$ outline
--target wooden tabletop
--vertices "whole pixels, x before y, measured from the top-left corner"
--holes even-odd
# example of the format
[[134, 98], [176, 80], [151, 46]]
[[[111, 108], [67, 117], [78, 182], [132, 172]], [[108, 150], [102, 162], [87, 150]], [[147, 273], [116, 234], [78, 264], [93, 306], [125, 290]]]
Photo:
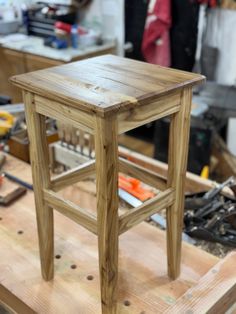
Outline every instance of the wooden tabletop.
[[205, 78], [201, 75], [172, 69], [133, 60], [112, 55], [104, 55], [102, 56], [88, 59], [68, 64], [16, 76], [11, 78], [12, 83], [24, 89], [48, 98], [77, 108], [82, 110], [96, 112], [106, 112], [129, 109], [139, 103], [146, 103], [150, 101], [154, 101], [163, 95], [169, 93], [185, 86], [189, 86], [201, 83]]

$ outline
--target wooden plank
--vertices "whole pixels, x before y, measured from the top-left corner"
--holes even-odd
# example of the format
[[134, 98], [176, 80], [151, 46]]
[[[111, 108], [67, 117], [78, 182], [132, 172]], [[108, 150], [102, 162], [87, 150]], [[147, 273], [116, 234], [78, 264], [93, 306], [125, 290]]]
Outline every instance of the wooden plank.
[[175, 192], [172, 188], [167, 190], [158, 194], [158, 195], [151, 199], [145, 202], [141, 205], [139, 207], [135, 208], [124, 214], [120, 217], [119, 222], [119, 233], [121, 234], [125, 232], [136, 225], [140, 223], [146, 219], [150, 216], [165, 208], [173, 203], [175, 199]]
[[[57, 314], [72, 313], [101, 314], [97, 245], [97, 237], [55, 210], [55, 259], [56, 275], [53, 281], [49, 282], [43, 281], [40, 274], [40, 267], [38, 255], [38, 242], [36, 228], [36, 220], [34, 208], [33, 192], [28, 191], [26, 195], [7, 208], [0, 207], [0, 236], [1, 240], [0, 247], [0, 283], [30, 307], [37, 313]], [[200, 278], [204, 275], [218, 262], [218, 258], [187, 243], [183, 243], [182, 275], [176, 280], [172, 281], [167, 277], [166, 256], [166, 243], [165, 232], [147, 223], [143, 222], [120, 236], [118, 310], [119, 314], [135, 314], [143, 312], [150, 314], [157, 314], [162, 313], [167, 309], [190, 288], [197, 284]], [[90, 191], [95, 189], [95, 183], [85, 182], [62, 190], [62, 196], [83, 208], [91, 208], [96, 213], [96, 196]], [[29, 165], [11, 156], [7, 156], [7, 160], [3, 170], [31, 183], [31, 171]], [[131, 302], [129, 306], [123, 305], [125, 301]], [[88, 275], [93, 276], [93, 280], [87, 280]], [[20, 229], [23, 233], [17, 234]], [[76, 268], [72, 269], [73, 264]]]
[[30, 157], [32, 170], [34, 191], [35, 193], [35, 198], [37, 217], [38, 235], [39, 239], [40, 255], [42, 276], [46, 280], [52, 280], [54, 273], [54, 242], [53, 219], [53, 210], [43, 202], [43, 188], [48, 188], [50, 184], [49, 161], [48, 146], [46, 138], [46, 128], [45, 117], [39, 114], [35, 111], [34, 96], [28, 92], [24, 92], [23, 95], [25, 106], [25, 110], [30, 146]]
[[46, 203], [64, 215], [90, 231], [95, 234], [97, 234], [97, 222], [96, 217], [88, 212], [81, 208], [77, 205], [69, 201], [64, 199], [64, 198], [50, 190], [44, 190], [43, 197], [46, 202]]
[[182, 297], [180, 297], [174, 305], [164, 312], [166, 314], [170, 314], [174, 313], [179, 314], [185, 313], [200, 314], [206, 314], [204, 313], [213, 314], [215, 313], [220, 314], [224, 314], [235, 301], [236, 303], [236, 270], [235, 266], [236, 260], [236, 252], [231, 252], [211, 269], [210, 269], [208, 273], [202, 277], [196, 285], [188, 290]]
[[168, 167], [167, 186], [175, 190], [175, 200], [173, 204], [167, 208], [166, 218], [167, 220], [167, 245], [168, 267], [168, 273], [171, 279], [176, 279], [180, 273], [182, 238], [184, 203], [184, 193], [186, 173], [189, 140], [190, 124], [191, 103], [192, 99], [192, 89], [187, 88], [182, 91], [181, 108], [179, 112], [174, 114], [171, 118], [169, 137]]
[[100, 274], [101, 296], [102, 314], [117, 314], [118, 273], [118, 234], [119, 230], [118, 203], [118, 161], [117, 122], [116, 118], [112, 117], [106, 120], [97, 116], [95, 138], [96, 172], [97, 202], [98, 230], [98, 240], [99, 262]]
[[167, 116], [179, 111], [180, 107], [180, 92], [170, 94], [167, 99], [165, 96], [160, 97], [160, 99], [150, 103], [141, 105], [126, 111], [122, 112], [118, 114], [118, 133], [121, 134], [128, 131], [148, 123], [152, 122], [156, 120]]
[[[154, 159], [133, 151], [124, 147], [119, 146], [119, 153], [120, 157], [125, 158], [126, 158], [134, 163], [143, 167], [156, 173], [162, 177], [167, 178], [168, 166], [166, 163]], [[210, 189], [217, 186], [217, 183], [211, 180], [200, 178], [198, 175], [188, 172], [186, 174], [186, 184], [185, 189], [188, 193], [199, 192]]]
[[124, 158], [119, 158], [119, 171], [120, 171], [128, 175], [140, 180], [145, 183], [162, 191], [166, 189], [166, 179], [161, 177], [156, 173], [138, 165], [128, 160], [122, 159]]
[[83, 180], [89, 176], [93, 174], [95, 174], [95, 161], [93, 160], [85, 163], [56, 176], [51, 179], [51, 189], [54, 191], [59, 191], [59, 190]]
[[36, 95], [35, 96], [35, 107], [37, 112], [41, 114], [58, 120], [63, 123], [72, 125], [76, 128], [78, 128], [82, 129], [87, 132], [93, 134], [94, 132], [94, 116], [85, 112], [76, 110], [76, 109], [68, 107], [67, 105], [64, 105], [52, 100]]
[[[23, 302], [17, 297], [2, 285], [0, 283], [0, 304], [3, 303], [7, 308], [7, 312], [6, 312], [7, 314], [9, 309], [10, 314], [12, 313], [23, 314], [36, 314], [36, 312]], [[3, 314], [5, 313], [4, 311]], [[1, 313], [1, 309], [0, 311]]]

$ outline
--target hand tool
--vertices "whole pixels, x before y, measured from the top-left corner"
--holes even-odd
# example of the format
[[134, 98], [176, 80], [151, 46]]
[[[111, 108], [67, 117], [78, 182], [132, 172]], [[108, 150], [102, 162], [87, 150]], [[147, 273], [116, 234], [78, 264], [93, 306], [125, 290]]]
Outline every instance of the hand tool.
[[11, 192], [9, 193], [5, 196], [0, 196], [0, 205], [7, 206], [11, 204], [11, 203], [19, 198], [27, 192], [27, 189], [23, 187], [19, 187], [17, 188]]
[[3, 173], [5, 176], [7, 178], [12, 181], [17, 183], [22, 186], [30, 190], [33, 190], [33, 185], [26, 182], [22, 180], [17, 177], [12, 175], [7, 172], [3, 172]]
[[[145, 199], [144, 201], [148, 199], [147, 197], [149, 194], [150, 198], [151, 198], [155, 196], [155, 194], [151, 191], [147, 189], [142, 188], [141, 191], [145, 192], [145, 196], [144, 197], [140, 191], [141, 186], [140, 188], [141, 183], [139, 180], [132, 178], [131, 182], [138, 181], [138, 187], [139, 185], [138, 194], [136, 190], [136, 194], [139, 197], [136, 197], [129, 193], [133, 190], [131, 189], [133, 188], [128, 185], [124, 184], [123, 185], [124, 179], [128, 179], [122, 175], [119, 175], [119, 187], [118, 193], [120, 198], [133, 207], [137, 207], [143, 204], [143, 201], [139, 198]], [[160, 215], [159, 214], [155, 214], [150, 217], [152, 221], [153, 221], [163, 228], [161, 229], [166, 229], [166, 219]], [[182, 236], [183, 241], [193, 244], [197, 242], [185, 233], [183, 231]], [[120, 179], [121, 177], [122, 179], [121, 181]], [[130, 181], [127, 182], [130, 183]]]

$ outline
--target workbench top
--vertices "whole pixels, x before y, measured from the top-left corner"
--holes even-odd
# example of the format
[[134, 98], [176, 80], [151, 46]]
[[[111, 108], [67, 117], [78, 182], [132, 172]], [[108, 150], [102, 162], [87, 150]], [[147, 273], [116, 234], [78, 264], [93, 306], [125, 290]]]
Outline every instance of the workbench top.
[[[0, 300], [2, 293], [1, 285], [5, 287], [37, 313], [75, 314], [74, 313], [88, 314], [92, 313], [96, 314], [100, 313], [100, 300], [98, 268], [97, 243], [97, 237], [55, 211], [55, 279], [50, 282], [44, 282], [41, 277], [40, 271], [36, 221], [33, 196], [33, 192], [28, 191], [26, 195], [10, 206], [0, 208], [0, 235], [1, 239], [0, 250]], [[120, 267], [119, 278], [119, 288], [118, 313], [130, 314], [135, 313], [162, 313], [175, 303], [177, 299], [181, 296], [214, 266], [219, 259], [189, 244], [183, 243], [182, 273], [178, 280], [172, 281], [167, 277], [166, 256], [166, 245], [165, 232], [147, 223], [143, 222], [120, 237], [119, 262]], [[63, 196], [86, 208], [95, 209], [96, 201], [93, 183], [87, 181], [69, 188], [63, 191]], [[31, 173], [30, 166], [8, 155], [4, 170], [30, 183], [31, 179]]]

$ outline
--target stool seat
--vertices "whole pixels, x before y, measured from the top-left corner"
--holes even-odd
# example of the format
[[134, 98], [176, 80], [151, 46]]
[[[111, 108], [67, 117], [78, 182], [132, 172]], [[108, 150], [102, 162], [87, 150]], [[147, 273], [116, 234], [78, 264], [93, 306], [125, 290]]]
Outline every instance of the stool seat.
[[[184, 186], [187, 162], [192, 94], [192, 86], [205, 80], [201, 75], [171, 69], [110, 55], [99, 57], [21, 75], [10, 78], [13, 83], [23, 89], [23, 93], [30, 148], [39, 241], [41, 267], [42, 275], [45, 280], [52, 280], [54, 275], [53, 209], [58, 211], [98, 236], [98, 249], [100, 276], [101, 306], [103, 314], [116, 314], [120, 305], [117, 306], [118, 284], [118, 253], [119, 236], [160, 210], [166, 209], [167, 225], [167, 240], [168, 274], [170, 278], [175, 279], [180, 275], [182, 230], [184, 202]], [[118, 146], [118, 135], [132, 129], [166, 116], [170, 117], [168, 172], [167, 180], [153, 171], [145, 171], [144, 167], [135, 165], [132, 161], [119, 157]], [[45, 125], [47, 116], [55, 119], [66, 126], [73, 127], [81, 133], [86, 132], [93, 138], [95, 146], [95, 158], [56, 177], [50, 177], [49, 156]], [[119, 171], [157, 188], [158, 192], [153, 198], [147, 200], [141, 205], [120, 215], [118, 192], [118, 177]], [[61, 189], [84, 179], [92, 174], [96, 174], [97, 216], [70, 202], [57, 193]]]
[[114, 55], [105, 55], [64, 65], [50, 68], [16, 76], [11, 78], [12, 82], [22, 88], [37, 94], [70, 106], [86, 111], [92, 111], [102, 115], [106, 112], [129, 109], [135, 106], [137, 103], [142, 104], [151, 100], [153, 101], [162, 95], [169, 93], [181, 87], [194, 85], [203, 81], [204, 77], [201, 75], [172, 69], [119, 57]]

